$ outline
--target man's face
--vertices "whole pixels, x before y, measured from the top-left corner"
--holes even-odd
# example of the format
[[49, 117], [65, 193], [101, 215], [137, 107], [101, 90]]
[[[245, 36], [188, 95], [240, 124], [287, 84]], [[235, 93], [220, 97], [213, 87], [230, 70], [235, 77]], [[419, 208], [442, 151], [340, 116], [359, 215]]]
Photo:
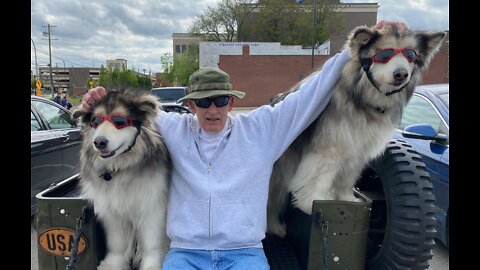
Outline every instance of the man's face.
[[190, 107], [192, 111], [196, 115], [200, 125], [205, 131], [210, 132], [217, 132], [221, 131], [224, 127], [227, 121], [228, 117], [228, 112], [232, 110], [234, 103], [234, 98], [231, 96], [227, 105], [222, 107], [216, 107], [213, 101], [208, 108], [202, 108], [197, 106], [194, 101], [190, 100], [188, 102]]

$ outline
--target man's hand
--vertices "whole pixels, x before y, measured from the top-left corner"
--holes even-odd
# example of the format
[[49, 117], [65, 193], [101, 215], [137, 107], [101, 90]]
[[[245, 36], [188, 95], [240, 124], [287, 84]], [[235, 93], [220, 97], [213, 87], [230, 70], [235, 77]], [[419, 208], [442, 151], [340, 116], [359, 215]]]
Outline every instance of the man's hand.
[[377, 24], [373, 26], [373, 28], [380, 31], [383, 28], [387, 25], [395, 25], [396, 28], [399, 29], [405, 30], [407, 27], [405, 23], [401, 22], [389, 21], [385, 20], [381, 20], [381, 21], [377, 23]]
[[83, 96], [82, 101], [80, 105], [81, 109], [87, 111], [107, 94], [107, 93], [104, 87], [98, 86], [96, 87], [91, 89]]

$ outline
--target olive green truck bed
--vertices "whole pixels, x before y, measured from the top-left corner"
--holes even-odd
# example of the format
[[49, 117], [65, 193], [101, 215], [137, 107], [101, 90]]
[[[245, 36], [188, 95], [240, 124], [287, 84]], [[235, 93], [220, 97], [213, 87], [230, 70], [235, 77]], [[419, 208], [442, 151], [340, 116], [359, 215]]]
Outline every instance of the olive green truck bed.
[[[272, 270], [321, 269], [364, 269], [367, 237], [372, 201], [362, 194], [356, 193], [362, 198], [364, 202], [315, 201], [313, 205], [313, 212], [312, 216], [305, 214], [297, 209], [288, 209], [286, 218], [287, 226], [287, 235], [284, 239], [270, 234], [263, 241], [264, 249]], [[78, 187], [78, 175], [44, 191], [37, 195], [38, 206], [35, 218], [38, 238], [38, 256], [39, 270], [76, 269], [94, 270], [106, 254], [105, 237], [102, 225], [95, 218], [93, 210], [81, 196]], [[76, 231], [79, 235], [75, 242]]]

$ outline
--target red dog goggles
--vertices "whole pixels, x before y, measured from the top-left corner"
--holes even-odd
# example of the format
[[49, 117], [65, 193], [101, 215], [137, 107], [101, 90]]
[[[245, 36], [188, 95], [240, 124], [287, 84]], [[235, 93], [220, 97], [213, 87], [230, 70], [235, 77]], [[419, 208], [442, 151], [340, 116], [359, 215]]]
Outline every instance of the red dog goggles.
[[110, 114], [112, 115], [105, 116], [99, 115], [95, 115], [90, 123], [90, 127], [97, 128], [104, 120], [108, 121], [114, 125], [117, 129], [121, 129], [128, 126], [134, 126], [134, 121], [130, 118], [128, 116], [117, 114]]
[[397, 49], [392, 48], [388, 48], [378, 51], [372, 58], [372, 62], [386, 63], [397, 54], [402, 53], [408, 61], [409, 62], [413, 62], [417, 59], [417, 54], [415, 50], [409, 48]]

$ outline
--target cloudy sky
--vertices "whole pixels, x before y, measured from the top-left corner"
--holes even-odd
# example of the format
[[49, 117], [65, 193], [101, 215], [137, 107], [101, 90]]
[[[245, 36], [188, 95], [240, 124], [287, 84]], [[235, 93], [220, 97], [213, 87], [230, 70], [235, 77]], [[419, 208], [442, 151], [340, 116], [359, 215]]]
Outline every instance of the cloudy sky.
[[[185, 32], [197, 15], [202, 14], [208, 6], [214, 7], [220, 0], [90, 0], [86, 1], [82, 0], [31, 0], [31, 37], [37, 50], [37, 58], [38, 66], [46, 66], [49, 62], [48, 38], [41, 33], [49, 31], [47, 25], [51, 25], [51, 36], [52, 66], [67, 67], [100, 67], [108, 59], [127, 59], [129, 69], [134, 68], [141, 72], [152, 73], [162, 71], [159, 57], [168, 52], [172, 53], [172, 33], [180, 33]], [[449, 30], [449, 0], [386, 0], [370, 1], [344, 0], [343, 3], [359, 3], [374, 2], [380, 5], [378, 12], [378, 20], [386, 19], [406, 22], [409, 27], [420, 30]], [[33, 44], [31, 44], [31, 69], [35, 73], [35, 56]]]

